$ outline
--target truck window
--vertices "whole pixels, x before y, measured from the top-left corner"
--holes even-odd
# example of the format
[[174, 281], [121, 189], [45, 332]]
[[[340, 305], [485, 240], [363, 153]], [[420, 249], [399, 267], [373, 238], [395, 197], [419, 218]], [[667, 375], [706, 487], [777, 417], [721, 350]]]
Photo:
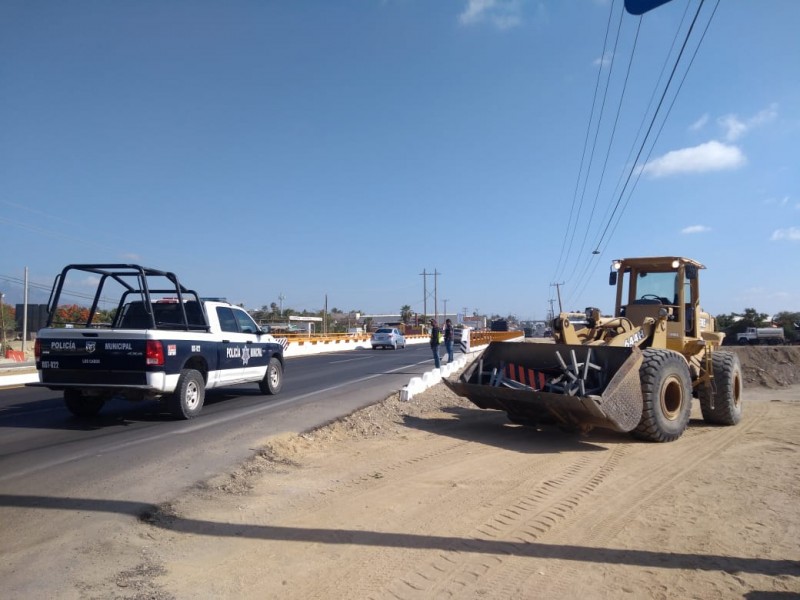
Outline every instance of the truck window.
[[232, 309], [228, 307], [216, 307], [217, 314], [220, 325], [222, 331], [227, 332], [238, 332], [237, 320], [233, 313]]
[[250, 316], [249, 314], [242, 310], [233, 309], [233, 314], [234, 314], [239, 326], [239, 330], [243, 333], [249, 333], [254, 334], [258, 331], [258, 327], [255, 322]]

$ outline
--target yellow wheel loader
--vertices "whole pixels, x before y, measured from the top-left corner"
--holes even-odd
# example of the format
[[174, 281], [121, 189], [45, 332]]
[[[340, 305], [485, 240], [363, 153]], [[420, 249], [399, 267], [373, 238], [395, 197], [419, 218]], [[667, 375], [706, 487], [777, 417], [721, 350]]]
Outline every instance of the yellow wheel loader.
[[736, 353], [719, 350], [725, 333], [715, 332], [715, 319], [700, 308], [699, 271], [706, 267], [691, 259], [679, 257], [654, 257], [614, 260], [608, 283], [617, 287], [614, 317], [603, 317], [598, 308], [587, 308], [585, 313], [562, 313], [553, 322], [554, 343], [492, 342], [457, 381], [444, 381], [452, 390], [482, 408], [506, 411], [511, 422], [533, 426], [556, 424], [565, 429], [584, 432], [598, 426], [631, 434], [646, 441], [665, 442], [679, 438], [688, 425], [693, 397], [698, 398], [705, 422], [720, 425], [736, 425], [742, 416], [742, 371]]

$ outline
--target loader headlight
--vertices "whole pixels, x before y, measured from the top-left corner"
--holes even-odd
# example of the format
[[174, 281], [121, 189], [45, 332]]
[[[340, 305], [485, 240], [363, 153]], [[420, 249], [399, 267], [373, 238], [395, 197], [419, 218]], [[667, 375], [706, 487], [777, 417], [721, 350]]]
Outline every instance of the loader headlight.
[[677, 260], [673, 260], [671, 264], [672, 268], [673, 268], [677, 269], [680, 265], [680, 261]]
[[621, 261], [617, 260], [616, 260], [612, 262], [612, 269], [616, 271], [618, 271], [621, 267]]

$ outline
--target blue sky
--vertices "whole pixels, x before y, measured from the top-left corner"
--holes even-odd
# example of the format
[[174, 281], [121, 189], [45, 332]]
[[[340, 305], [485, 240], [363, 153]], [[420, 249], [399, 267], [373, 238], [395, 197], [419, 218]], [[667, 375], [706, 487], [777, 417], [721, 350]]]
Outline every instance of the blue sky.
[[621, 0], [528, 0], [108, 1], [5, 0], [0, 6], [0, 285], [8, 303], [21, 302], [23, 269], [28, 268], [32, 302], [45, 302], [54, 276], [68, 263], [133, 262], [177, 273], [186, 286], [254, 308], [282, 300], [284, 307], [314, 310], [327, 306], [370, 313], [397, 312], [404, 303], [423, 312], [423, 270], [441, 273], [428, 279], [428, 312], [432, 313], [435, 280], [440, 312], [462, 310], [544, 319], [559, 286], [565, 309], [614, 308], [607, 277], [610, 260], [626, 256], [683, 255], [704, 262], [702, 306], [714, 315], [754, 308], [761, 312], [800, 311], [800, 180], [797, 155], [800, 144], [800, 1], [733, 1], [704, 3], [658, 114], [653, 114], [700, 2], [674, 0], [640, 17], [622, 13]]

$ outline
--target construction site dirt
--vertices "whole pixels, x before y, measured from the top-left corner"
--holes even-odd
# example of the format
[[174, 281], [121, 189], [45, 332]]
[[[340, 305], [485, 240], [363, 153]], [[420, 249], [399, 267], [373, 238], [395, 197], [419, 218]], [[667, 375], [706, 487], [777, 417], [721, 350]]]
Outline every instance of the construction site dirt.
[[[440, 384], [404, 403], [396, 395], [312, 432], [269, 439], [251, 460], [232, 472], [219, 475], [98, 539], [85, 539], [79, 527], [50, 542], [71, 551], [74, 568], [36, 573], [43, 597], [156, 599], [221, 598], [459, 598], [501, 599], [512, 598], [721, 598], [788, 598], [800, 595], [800, 347], [735, 347], [742, 363], [745, 386], [743, 421], [732, 427], [706, 425], [695, 405], [687, 433], [672, 443], [643, 443], [626, 434], [597, 429], [581, 435], [551, 427], [535, 428], [511, 424], [502, 412], [481, 410]], [[37, 548], [20, 546], [16, 551], [33, 554]]]

